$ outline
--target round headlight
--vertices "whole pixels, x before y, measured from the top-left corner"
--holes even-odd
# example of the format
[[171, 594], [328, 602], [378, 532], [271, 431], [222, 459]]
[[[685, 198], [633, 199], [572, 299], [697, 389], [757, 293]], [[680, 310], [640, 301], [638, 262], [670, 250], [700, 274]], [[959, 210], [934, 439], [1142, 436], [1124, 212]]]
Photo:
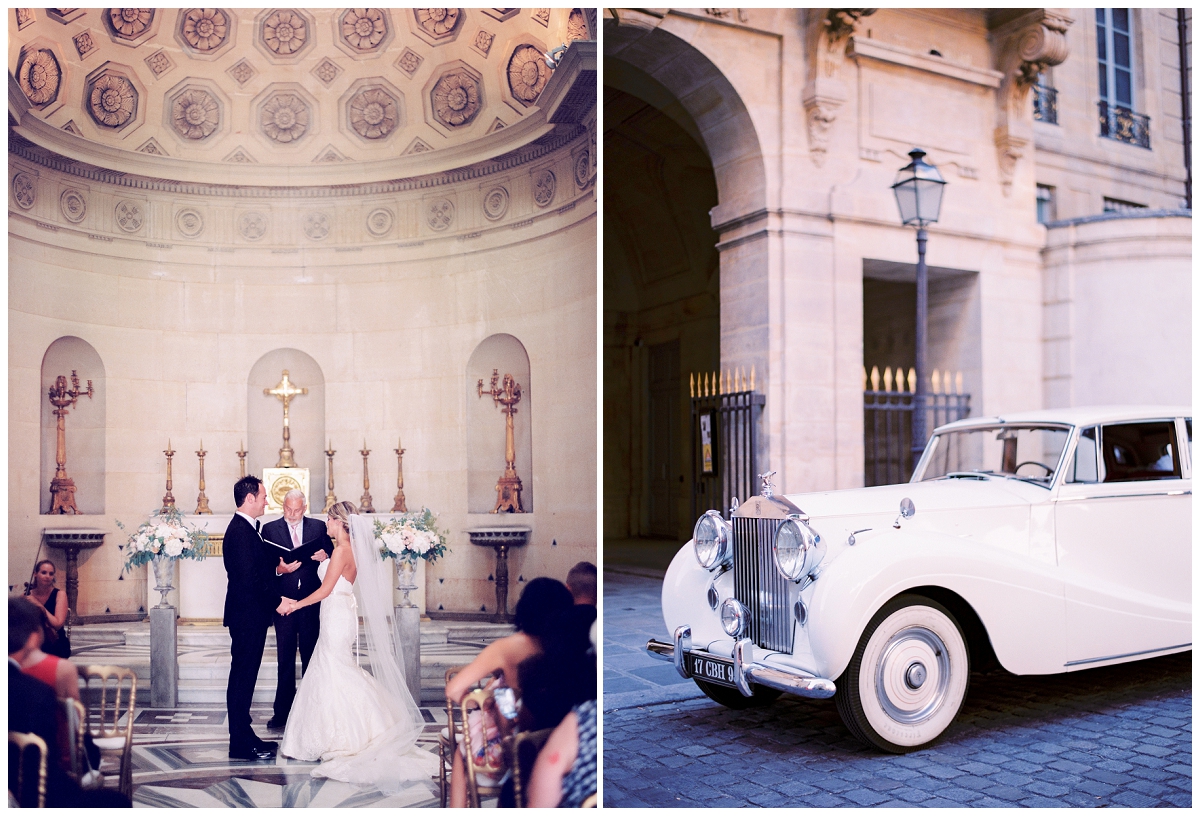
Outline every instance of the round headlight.
[[700, 565], [706, 569], [711, 569], [721, 564], [726, 558], [729, 548], [729, 527], [718, 511], [710, 510], [700, 517], [695, 526], [693, 534], [695, 553]]
[[778, 529], [775, 535], [773, 547], [775, 564], [780, 573], [789, 580], [798, 581], [810, 572], [819, 563], [824, 548], [819, 535], [805, 523], [795, 518], [789, 518]]
[[721, 622], [723, 630], [730, 636], [736, 638], [740, 636], [745, 629], [747, 620], [747, 611], [743, 605], [734, 598], [728, 598], [721, 604]]

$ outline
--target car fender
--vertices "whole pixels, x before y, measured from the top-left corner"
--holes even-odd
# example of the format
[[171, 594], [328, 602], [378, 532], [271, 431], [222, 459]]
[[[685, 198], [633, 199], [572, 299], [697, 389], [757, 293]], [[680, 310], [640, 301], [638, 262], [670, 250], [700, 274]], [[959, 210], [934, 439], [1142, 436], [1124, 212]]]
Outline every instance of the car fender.
[[910, 589], [932, 585], [956, 593], [975, 611], [989, 636], [993, 650], [1002, 667], [1015, 674], [1045, 674], [1065, 671], [1065, 608], [1062, 582], [1055, 573], [1055, 567], [1007, 550], [966, 541], [958, 537], [914, 531], [903, 531], [846, 548], [821, 573], [814, 585], [807, 630], [818, 671], [832, 680], [842, 675], [872, 617], [890, 599]]
[[689, 541], [677, 553], [671, 563], [664, 578], [662, 590], [662, 608], [667, 634], [673, 636], [676, 626], [685, 625], [692, 627], [692, 643], [699, 648], [705, 648], [714, 641], [729, 638], [721, 628], [719, 613], [710, 608], [707, 598], [708, 590], [714, 579], [730, 581], [730, 585], [720, 597], [726, 597], [732, 594], [732, 576], [727, 572], [719, 579], [717, 570], [709, 571], [700, 566], [694, 553], [693, 541]]

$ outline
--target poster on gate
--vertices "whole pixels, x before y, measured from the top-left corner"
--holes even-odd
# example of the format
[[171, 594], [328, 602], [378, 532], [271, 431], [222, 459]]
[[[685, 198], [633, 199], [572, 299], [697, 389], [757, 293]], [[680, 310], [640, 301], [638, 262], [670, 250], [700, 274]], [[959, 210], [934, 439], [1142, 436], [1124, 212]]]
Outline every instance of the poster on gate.
[[710, 475], [714, 473], [714, 462], [712, 438], [712, 432], [713, 416], [712, 412], [706, 412], [699, 415], [700, 425], [700, 436], [702, 473]]

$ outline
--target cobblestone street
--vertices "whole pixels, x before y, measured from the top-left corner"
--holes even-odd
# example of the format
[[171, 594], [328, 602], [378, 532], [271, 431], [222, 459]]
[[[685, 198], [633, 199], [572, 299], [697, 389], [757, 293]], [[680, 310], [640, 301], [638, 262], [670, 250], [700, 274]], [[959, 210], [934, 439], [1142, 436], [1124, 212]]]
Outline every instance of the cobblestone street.
[[652, 659], [643, 650], [648, 637], [667, 638], [659, 607], [660, 580], [651, 569], [622, 568], [605, 573], [604, 801], [607, 807], [755, 806], [960, 806], [1191, 807], [1191, 653], [1049, 677], [1018, 677], [999, 670], [973, 674], [965, 707], [940, 741], [929, 749], [901, 756], [883, 754], [859, 744], [843, 726], [832, 701], [806, 700], [786, 695], [767, 708], [736, 713], [709, 700], [665, 662]]

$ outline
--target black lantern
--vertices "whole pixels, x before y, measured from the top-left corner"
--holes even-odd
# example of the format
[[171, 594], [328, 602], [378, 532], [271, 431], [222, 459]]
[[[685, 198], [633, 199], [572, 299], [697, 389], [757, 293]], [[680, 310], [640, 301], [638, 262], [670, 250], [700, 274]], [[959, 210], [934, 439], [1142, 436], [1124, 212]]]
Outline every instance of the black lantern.
[[927, 236], [925, 226], [938, 220], [945, 181], [936, 167], [925, 162], [925, 151], [915, 148], [908, 153], [912, 161], [900, 170], [892, 187], [904, 225], [917, 225], [918, 260], [916, 278], [916, 299], [915, 368], [916, 385], [913, 399], [912, 438], [912, 465], [914, 469], [925, 447], [927, 435], [926, 424], [927, 406], [926, 361], [928, 296], [928, 279], [925, 257]]

